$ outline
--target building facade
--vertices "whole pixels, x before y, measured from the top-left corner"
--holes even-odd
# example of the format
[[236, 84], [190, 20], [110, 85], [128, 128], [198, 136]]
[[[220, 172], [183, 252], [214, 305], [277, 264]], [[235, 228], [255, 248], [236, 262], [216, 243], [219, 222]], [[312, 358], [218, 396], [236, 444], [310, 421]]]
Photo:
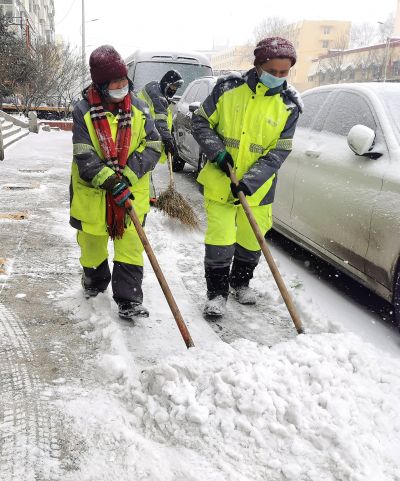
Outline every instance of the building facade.
[[330, 20], [316, 21], [305, 20], [289, 26], [289, 36], [293, 42], [296, 48], [298, 61], [291, 71], [291, 82], [300, 92], [310, 87], [308, 79], [310, 68], [314, 59], [322, 55], [327, 54], [329, 50], [336, 49], [343, 49], [348, 48], [351, 26], [351, 22]]
[[[318, 21], [304, 20], [287, 26], [281, 35], [291, 40], [295, 45], [298, 59], [296, 64], [291, 71], [290, 81], [298, 90], [303, 91], [310, 86], [308, 81], [309, 73], [313, 60], [317, 57], [321, 55], [327, 54], [329, 50], [338, 48], [343, 49], [348, 47], [350, 34], [351, 22], [330, 20]], [[253, 52], [255, 45], [244, 45], [223, 50], [212, 56], [212, 68], [218, 73], [233, 70], [242, 72], [246, 71], [252, 67], [254, 58]]]
[[400, 81], [400, 39], [396, 38], [388, 38], [386, 42], [369, 46], [341, 51], [334, 51], [313, 60], [309, 73], [309, 87], [312, 87], [334, 83], [376, 81]]
[[216, 75], [221, 75], [227, 72], [232, 71], [245, 72], [253, 66], [254, 55], [253, 54], [254, 46], [245, 45], [236, 47], [226, 48], [212, 55], [211, 60], [213, 70]]
[[26, 39], [27, 45], [31, 45], [35, 38], [39, 38], [45, 41], [54, 42], [54, 17], [55, 13], [54, 4], [54, 0], [0, 0], [0, 12], [10, 19], [14, 30], [22, 37]]

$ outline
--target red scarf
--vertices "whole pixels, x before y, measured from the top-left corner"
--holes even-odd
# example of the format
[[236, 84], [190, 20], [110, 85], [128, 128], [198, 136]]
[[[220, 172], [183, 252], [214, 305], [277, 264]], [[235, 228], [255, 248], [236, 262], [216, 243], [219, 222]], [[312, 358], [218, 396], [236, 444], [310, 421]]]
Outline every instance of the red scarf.
[[[126, 95], [124, 99], [116, 105], [118, 106], [118, 123], [116, 141], [114, 142], [112, 138], [110, 126], [106, 116], [106, 113], [102, 104], [102, 100], [96, 88], [92, 86], [88, 88], [87, 97], [90, 108], [90, 115], [100, 146], [106, 165], [113, 169], [120, 179], [122, 176], [122, 172], [126, 164], [131, 141], [131, 119], [132, 115], [130, 94]], [[107, 226], [109, 234], [112, 239], [121, 238], [124, 232], [125, 224], [125, 208], [117, 205], [111, 193], [107, 191], [106, 202], [106, 212]]]

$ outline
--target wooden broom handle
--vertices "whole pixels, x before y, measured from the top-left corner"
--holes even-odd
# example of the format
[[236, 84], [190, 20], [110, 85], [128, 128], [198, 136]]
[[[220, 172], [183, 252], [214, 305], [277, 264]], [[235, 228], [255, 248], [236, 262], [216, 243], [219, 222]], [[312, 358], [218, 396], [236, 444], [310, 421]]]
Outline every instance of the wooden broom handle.
[[[269, 249], [265, 239], [259, 227], [243, 192], [239, 190], [238, 197], [245, 212], [267, 262], [273, 276], [282, 296], [293, 322], [298, 333], [299, 334], [304, 333], [301, 321], [294, 304], [292, 300], [281, 275]], [[229, 164], [230, 180], [236, 185], [238, 185], [238, 179]]]
[[172, 165], [172, 157], [170, 153], [168, 153], [167, 156], [169, 170], [170, 178], [170, 185], [173, 186], [174, 184], [174, 179]]
[[168, 303], [177, 325], [185, 343], [187, 348], [194, 347], [194, 344], [187, 327], [184, 321], [167, 282], [165, 278], [155, 255], [148, 240], [144, 230], [136, 213], [130, 200], [125, 201], [125, 207], [134, 225], [148, 257], [166, 299]]

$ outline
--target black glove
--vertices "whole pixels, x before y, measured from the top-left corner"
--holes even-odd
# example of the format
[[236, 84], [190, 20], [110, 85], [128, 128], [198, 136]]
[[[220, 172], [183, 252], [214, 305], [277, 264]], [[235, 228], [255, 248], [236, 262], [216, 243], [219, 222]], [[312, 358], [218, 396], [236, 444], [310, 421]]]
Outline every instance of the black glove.
[[230, 178], [230, 174], [228, 164], [233, 168], [234, 166], [234, 162], [232, 157], [226, 150], [221, 152], [220, 152], [214, 160], [213, 162], [215, 162], [222, 171]]
[[170, 154], [173, 158], [175, 150], [175, 149], [173, 141], [171, 139], [167, 139], [163, 141], [166, 154]]
[[119, 181], [121, 182], [117, 183], [111, 191], [115, 202], [118, 206], [123, 207], [128, 199], [134, 200], [134, 197], [130, 190], [128, 186], [124, 181]]
[[251, 193], [246, 185], [241, 181], [239, 181], [238, 185], [237, 185], [233, 183], [230, 184], [232, 194], [235, 198], [239, 198], [239, 193], [240, 191], [244, 193], [245, 196], [251, 195]]

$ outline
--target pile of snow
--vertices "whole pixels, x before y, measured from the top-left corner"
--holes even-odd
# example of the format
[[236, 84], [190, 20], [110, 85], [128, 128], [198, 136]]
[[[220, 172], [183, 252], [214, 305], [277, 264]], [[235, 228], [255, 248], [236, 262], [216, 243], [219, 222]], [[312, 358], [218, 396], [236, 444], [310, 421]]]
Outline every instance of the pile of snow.
[[241, 480], [308, 480], [312, 481], [357, 480], [392, 481], [400, 479], [399, 451], [400, 447], [400, 420], [398, 406], [400, 394], [400, 362], [385, 356], [353, 335], [338, 334], [301, 335], [294, 341], [286, 342], [269, 349], [244, 340], [229, 345], [221, 343], [209, 350], [195, 349], [143, 372], [138, 385], [131, 388], [131, 397], [137, 428], [143, 429], [145, 436], [165, 445], [193, 449], [226, 475], [220, 479]]

